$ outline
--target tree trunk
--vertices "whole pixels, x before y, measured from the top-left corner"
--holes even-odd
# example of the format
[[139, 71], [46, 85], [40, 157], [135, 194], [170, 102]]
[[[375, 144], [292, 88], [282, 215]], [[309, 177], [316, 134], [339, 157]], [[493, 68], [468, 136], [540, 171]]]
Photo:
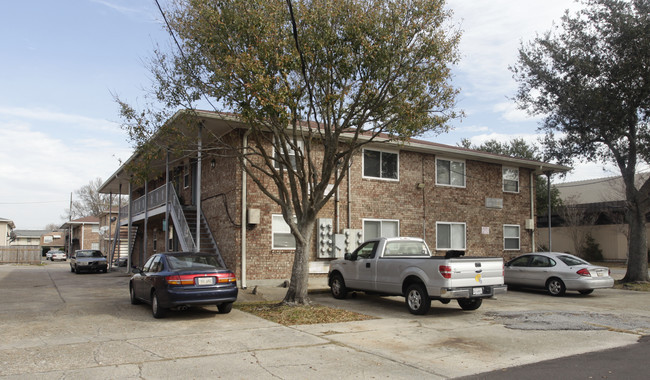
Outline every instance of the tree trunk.
[[296, 239], [296, 248], [290, 284], [287, 292], [282, 303], [289, 304], [301, 304], [306, 305], [310, 303], [308, 292], [309, 262], [309, 257], [312, 245], [312, 236], [315, 224], [315, 220], [306, 223], [302, 229], [301, 233], [304, 239], [304, 244], [300, 239]]
[[646, 230], [645, 213], [640, 209], [638, 204], [632, 201], [628, 203], [629, 207], [626, 213], [629, 227], [628, 248], [628, 252], [627, 273], [621, 282], [626, 282], [649, 281], [648, 270], [647, 231]]

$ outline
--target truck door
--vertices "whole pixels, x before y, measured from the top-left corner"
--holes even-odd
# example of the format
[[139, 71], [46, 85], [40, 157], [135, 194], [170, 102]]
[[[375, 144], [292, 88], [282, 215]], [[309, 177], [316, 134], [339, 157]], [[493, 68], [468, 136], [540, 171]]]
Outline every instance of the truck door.
[[346, 284], [351, 288], [363, 290], [375, 290], [375, 285], [376, 261], [375, 259], [378, 242], [376, 241], [371, 241], [361, 245], [353, 254], [354, 259], [356, 254], [356, 260], [351, 262], [352, 266], [351, 276], [345, 278]]

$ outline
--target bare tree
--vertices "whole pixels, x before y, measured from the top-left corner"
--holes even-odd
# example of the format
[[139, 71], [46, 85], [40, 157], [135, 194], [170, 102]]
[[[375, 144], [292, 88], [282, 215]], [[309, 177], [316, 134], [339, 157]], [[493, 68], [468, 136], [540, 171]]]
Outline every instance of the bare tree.
[[[72, 219], [76, 219], [91, 216], [98, 216], [102, 213], [108, 211], [111, 205], [110, 202], [109, 195], [99, 193], [99, 189], [103, 183], [101, 178], [97, 177], [74, 192], [72, 206], [72, 210], [66, 209], [66, 211]], [[113, 197], [112, 206], [117, 206], [118, 202], [117, 198]], [[69, 219], [67, 215], [61, 217], [66, 220]]]

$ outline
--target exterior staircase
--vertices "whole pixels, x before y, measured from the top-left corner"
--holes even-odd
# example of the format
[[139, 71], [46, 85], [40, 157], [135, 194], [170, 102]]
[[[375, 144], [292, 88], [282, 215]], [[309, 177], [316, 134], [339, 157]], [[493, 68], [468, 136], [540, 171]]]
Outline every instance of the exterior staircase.
[[128, 234], [129, 230], [128, 226], [122, 226], [115, 232], [115, 241], [113, 249], [113, 254], [112, 258], [114, 266], [127, 266], [129, 253], [133, 248], [138, 227], [134, 225], [131, 229], [131, 241], [128, 240]]

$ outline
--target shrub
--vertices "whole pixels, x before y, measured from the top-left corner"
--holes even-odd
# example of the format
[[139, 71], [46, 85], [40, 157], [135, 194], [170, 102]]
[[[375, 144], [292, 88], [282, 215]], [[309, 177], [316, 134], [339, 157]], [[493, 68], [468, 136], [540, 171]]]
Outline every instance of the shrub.
[[583, 247], [582, 251], [586, 260], [591, 261], [603, 261], [603, 257], [602, 250], [599, 245], [591, 235], [592, 234], [587, 234], [585, 241], [584, 247]]

